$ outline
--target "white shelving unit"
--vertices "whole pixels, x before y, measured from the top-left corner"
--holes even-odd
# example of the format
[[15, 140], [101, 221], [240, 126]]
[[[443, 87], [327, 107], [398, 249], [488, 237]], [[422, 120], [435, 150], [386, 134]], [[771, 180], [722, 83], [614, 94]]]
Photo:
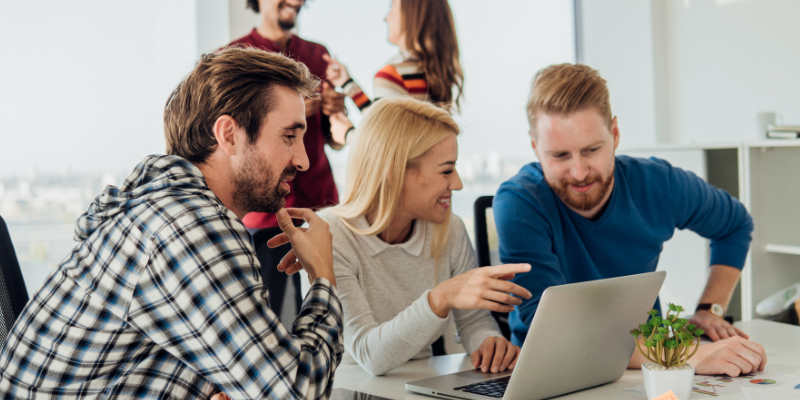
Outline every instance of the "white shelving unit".
[[800, 246], [792, 246], [773, 244], [768, 244], [764, 247], [766, 251], [772, 253], [783, 254], [796, 255], [800, 255]]
[[[742, 202], [752, 215], [755, 227], [750, 251], [741, 278], [728, 311], [735, 319], [748, 320], [759, 317], [755, 313], [755, 304], [779, 290], [800, 281], [800, 140], [768, 140], [764, 141], [682, 146], [671, 145], [640, 149], [621, 150], [617, 153], [640, 157], [653, 156], [667, 160], [674, 165], [693, 172], [713, 185], [727, 191]], [[665, 244], [658, 268], [669, 271], [661, 296], [662, 302], [676, 302], [692, 309], [696, 306], [706, 281], [709, 254], [708, 241], [691, 232], [677, 231], [674, 237]]]

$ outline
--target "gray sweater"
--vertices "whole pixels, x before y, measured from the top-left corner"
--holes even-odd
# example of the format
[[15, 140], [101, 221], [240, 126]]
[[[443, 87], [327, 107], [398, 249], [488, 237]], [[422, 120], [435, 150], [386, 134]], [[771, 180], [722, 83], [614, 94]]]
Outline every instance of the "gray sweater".
[[[374, 236], [366, 237], [355, 234], [336, 216], [329, 212], [320, 212], [320, 216], [329, 223], [333, 236], [334, 269], [339, 295], [344, 309], [344, 324], [345, 354], [342, 362], [356, 362], [371, 374], [382, 375], [411, 359], [425, 358], [432, 355], [430, 346], [444, 331], [451, 318], [455, 318], [455, 323], [467, 352], [475, 351], [486, 338], [502, 336], [494, 319], [487, 310], [454, 310], [445, 318], [438, 317], [432, 310], [428, 301], [428, 293], [437, 284], [476, 267], [476, 257], [462, 220], [454, 214], [451, 219], [448, 246], [442, 257], [438, 279], [434, 276], [435, 260], [430, 255], [433, 227], [432, 223], [416, 220], [411, 239], [403, 244], [389, 245]], [[357, 227], [367, 228], [366, 218], [353, 221]]]

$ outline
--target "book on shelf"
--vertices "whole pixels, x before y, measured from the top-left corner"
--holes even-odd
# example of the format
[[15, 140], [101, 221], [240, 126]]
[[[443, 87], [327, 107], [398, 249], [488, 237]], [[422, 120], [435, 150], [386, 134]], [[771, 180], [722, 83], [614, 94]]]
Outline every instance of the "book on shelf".
[[787, 126], [769, 125], [767, 131], [767, 137], [772, 138], [789, 139], [800, 138], [800, 126]]

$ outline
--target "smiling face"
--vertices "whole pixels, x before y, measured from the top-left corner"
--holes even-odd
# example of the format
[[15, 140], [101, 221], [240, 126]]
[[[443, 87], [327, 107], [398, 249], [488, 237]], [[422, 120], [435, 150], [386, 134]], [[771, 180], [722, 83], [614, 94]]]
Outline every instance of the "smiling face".
[[540, 161], [547, 183], [564, 203], [575, 212], [587, 218], [594, 218], [608, 201], [612, 192], [614, 180], [615, 151], [619, 143], [619, 134], [616, 118], [613, 118], [610, 129], [597, 109], [589, 108], [566, 115], [552, 115], [541, 112], [536, 115], [537, 139], [533, 140], [533, 147]]
[[397, 215], [409, 220], [420, 219], [437, 224], [444, 223], [451, 201], [452, 191], [461, 189], [463, 185], [455, 168], [458, 152], [456, 134], [451, 134], [435, 145], [422, 156], [416, 164], [406, 169], [400, 203], [397, 211]]
[[401, 20], [400, 0], [392, 0], [391, 8], [385, 19], [388, 26], [388, 41], [392, 44], [399, 46], [403, 39], [402, 35]]
[[287, 31], [295, 27], [300, 10], [305, 3], [305, 0], [261, 0], [259, 5], [260, 11], [264, 15], [268, 15], [277, 20], [276, 21], [282, 30]]
[[[255, 143], [247, 143], [242, 155], [238, 159], [230, 178], [234, 189], [233, 200], [236, 208], [245, 212], [264, 212], [275, 213], [285, 205], [285, 198], [290, 192], [289, 180], [293, 179], [297, 170], [303, 171], [308, 169], [309, 163], [302, 140], [306, 130], [305, 107], [302, 95], [293, 89], [278, 85], [273, 88], [276, 104], [273, 110], [267, 114], [266, 120], [262, 125]], [[244, 139], [243, 131], [240, 136]]]

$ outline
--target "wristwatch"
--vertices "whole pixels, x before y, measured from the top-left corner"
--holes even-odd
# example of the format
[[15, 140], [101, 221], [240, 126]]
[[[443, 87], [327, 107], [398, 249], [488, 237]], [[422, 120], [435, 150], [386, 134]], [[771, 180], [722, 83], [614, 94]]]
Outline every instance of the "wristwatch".
[[697, 305], [696, 311], [704, 310], [708, 310], [713, 314], [720, 317], [724, 317], [725, 312], [723, 307], [719, 304], [715, 303], [705, 303]]

